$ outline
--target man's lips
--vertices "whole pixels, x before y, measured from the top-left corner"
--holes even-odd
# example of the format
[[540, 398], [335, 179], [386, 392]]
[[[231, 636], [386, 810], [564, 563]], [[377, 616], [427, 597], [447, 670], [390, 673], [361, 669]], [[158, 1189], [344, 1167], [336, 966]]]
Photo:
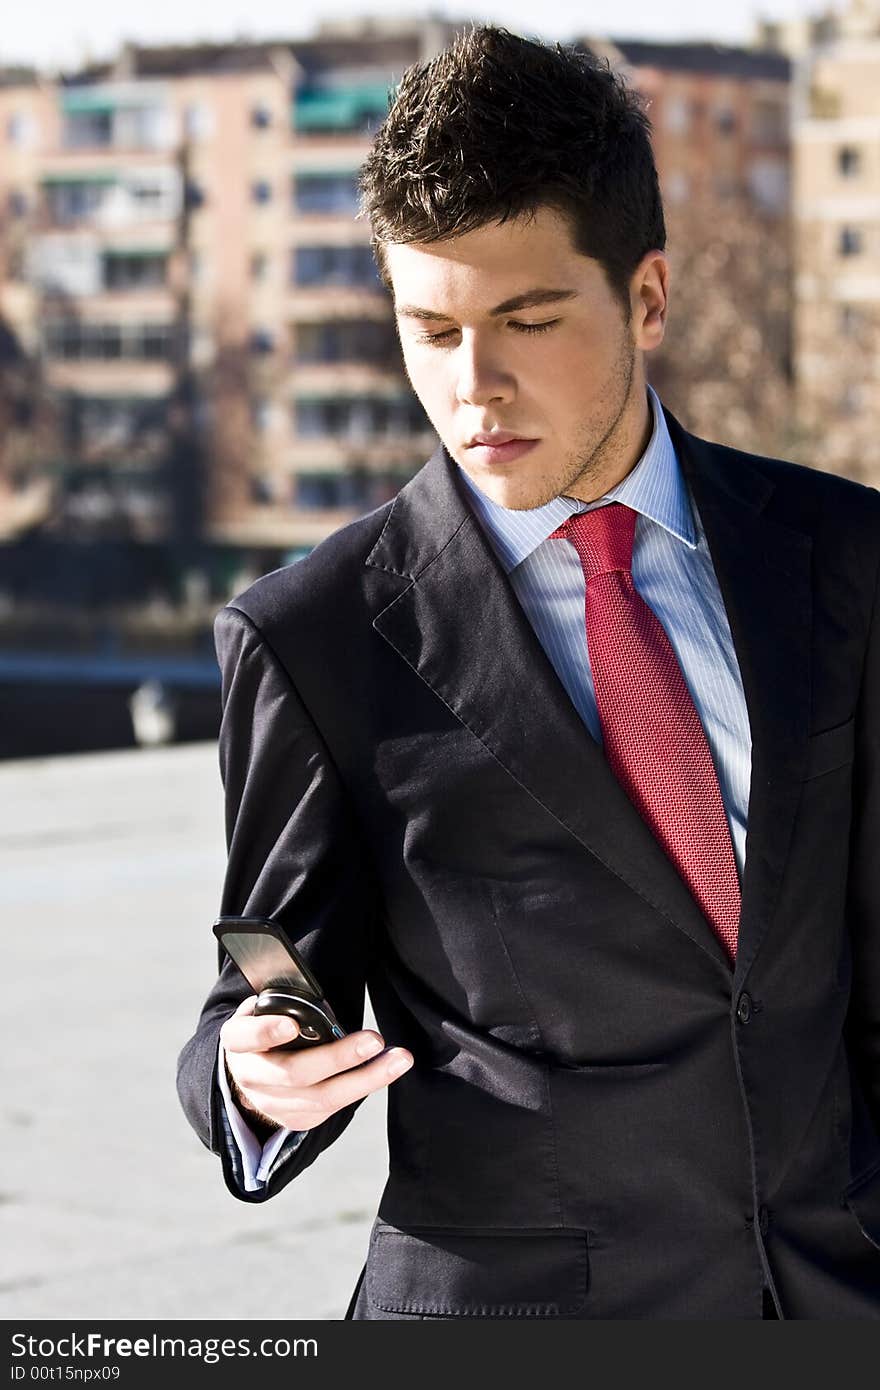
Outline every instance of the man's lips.
[[540, 440], [508, 435], [499, 435], [483, 437], [492, 442], [480, 443], [480, 437], [466, 446], [469, 457], [480, 463], [492, 465], [502, 464], [513, 461], [533, 449]]
[[520, 436], [510, 432], [500, 431], [479, 432], [466, 442], [466, 447], [482, 446], [497, 447], [514, 442], [526, 442], [533, 443], [538, 441], [530, 437]]

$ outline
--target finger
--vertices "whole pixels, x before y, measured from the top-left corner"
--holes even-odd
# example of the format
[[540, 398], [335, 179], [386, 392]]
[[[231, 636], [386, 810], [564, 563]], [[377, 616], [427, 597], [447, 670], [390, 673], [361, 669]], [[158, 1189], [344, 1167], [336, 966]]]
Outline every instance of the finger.
[[[315, 1127], [338, 1110], [387, 1086], [412, 1066], [412, 1056], [403, 1048], [394, 1048], [361, 1067], [341, 1073], [327, 1080], [299, 1090], [256, 1083], [245, 1088], [249, 1102], [287, 1128], [305, 1130]], [[392, 1070], [396, 1061], [403, 1064], [401, 1071]]]
[[295, 1038], [299, 1032], [299, 1027], [295, 1020], [286, 1016], [266, 1014], [254, 1017], [252, 1013], [253, 1004], [248, 1011], [244, 1007], [249, 1001], [245, 1000], [231, 1017], [225, 1021], [220, 1030], [220, 1038], [226, 1052], [265, 1052]]
[[[274, 1084], [285, 1084], [297, 1088], [308, 1087], [337, 1073], [361, 1065], [365, 1060], [378, 1055], [384, 1047], [383, 1037], [373, 1030], [361, 1030], [332, 1042], [303, 1048], [264, 1059], [271, 1066]], [[268, 1070], [262, 1073], [268, 1080], [270, 1074]]]
[[277, 1097], [295, 1090], [306, 1089], [338, 1073], [367, 1066], [365, 1059], [379, 1056], [384, 1046], [383, 1038], [373, 1030], [362, 1030], [336, 1041], [291, 1051], [261, 1053], [234, 1059], [236, 1079], [240, 1085], [260, 1086]]
[[309, 1099], [328, 1113], [332, 1113], [388, 1085], [411, 1068], [414, 1058], [406, 1049], [395, 1046], [369, 1064], [354, 1071], [342, 1072], [309, 1088]]

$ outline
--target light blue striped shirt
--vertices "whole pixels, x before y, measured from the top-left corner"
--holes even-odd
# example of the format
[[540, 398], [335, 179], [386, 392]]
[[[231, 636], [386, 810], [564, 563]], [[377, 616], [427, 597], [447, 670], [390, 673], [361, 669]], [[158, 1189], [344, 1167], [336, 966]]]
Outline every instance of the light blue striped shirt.
[[643, 456], [621, 482], [590, 504], [561, 494], [539, 508], [511, 510], [489, 498], [458, 465], [469, 501], [548, 657], [587, 728], [601, 746], [602, 740], [585, 632], [585, 579], [577, 552], [569, 540], [547, 538], [571, 514], [618, 501], [637, 511], [632, 566], [634, 585], [665, 628], [703, 726], [714, 761], [741, 878], [743, 873], [751, 770], [751, 735], [745, 698], [726, 613], [699, 515], [679, 466], [660, 402], [652, 386], [647, 388], [655, 426]]

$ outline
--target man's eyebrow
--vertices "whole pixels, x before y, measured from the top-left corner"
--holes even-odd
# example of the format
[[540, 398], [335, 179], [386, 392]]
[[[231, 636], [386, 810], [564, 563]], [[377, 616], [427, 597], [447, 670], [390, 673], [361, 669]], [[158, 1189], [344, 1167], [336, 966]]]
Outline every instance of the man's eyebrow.
[[[497, 316], [532, 307], [565, 301], [577, 297], [579, 292], [573, 289], [536, 288], [506, 300], [489, 311], [491, 316]], [[398, 317], [419, 319], [436, 322], [448, 322], [451, 316], [436, 311], [412, 305], [402, 305], [395, 308]]]

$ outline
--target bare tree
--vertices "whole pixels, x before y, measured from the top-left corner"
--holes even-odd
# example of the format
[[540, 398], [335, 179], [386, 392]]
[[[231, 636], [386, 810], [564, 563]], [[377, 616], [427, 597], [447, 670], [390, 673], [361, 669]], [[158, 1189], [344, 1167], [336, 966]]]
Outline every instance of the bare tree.
[[39, 361], [28, 355], [9, 322], [0, 315], [0, 541], [9, 540], [45, 522], [52, 512], [56, 487], [49, 462], [57, 446], [58, 422], [50, 394], [45, 387]]
[[667, 333], [663, 345], [646, 359], [650, 380], [672, 410], [693, 433], [753, 452], [812, 462], [811, 441], [794, 416], [792, 368], [792, 286], [790, 221], [785, 217], [763, 215], [746, 196], [703, 195], [667, 209], [668, 254], [670, 261], [670, 297]]

